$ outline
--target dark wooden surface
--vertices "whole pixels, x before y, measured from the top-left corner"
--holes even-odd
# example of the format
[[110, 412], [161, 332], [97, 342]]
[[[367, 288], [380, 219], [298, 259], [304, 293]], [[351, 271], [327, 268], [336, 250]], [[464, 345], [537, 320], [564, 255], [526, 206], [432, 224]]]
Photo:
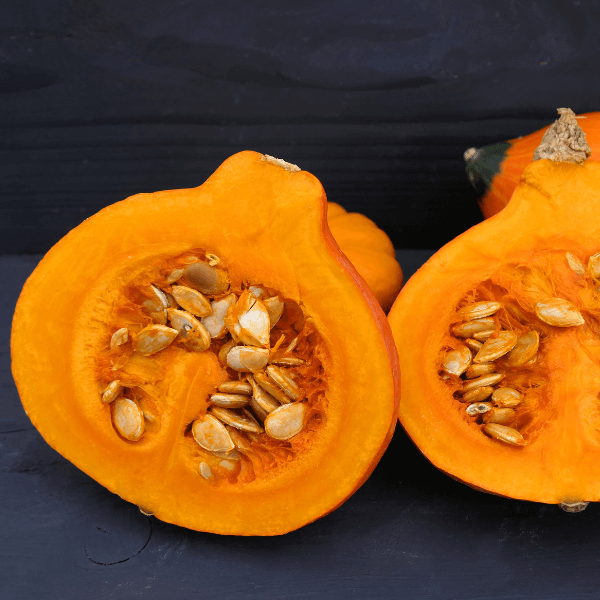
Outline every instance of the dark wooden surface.
[[[1, 257], [0, 264], [0, 459], [0, 597], [4, 600], [156, 599], [209, 600], [375, 599], [398, 598], [410, 600], [591, 600], [599, 597], [600, 512], [594, 504], [581, 514], [566, 514], [556, 507], [505, 499], [472, 490], [437, 471], [417, 450], [399, 427], [377, 469], [359, 491], [335, 512], [295, 532], [275, 538], [241, 538], [193, 532], [142, 515], [136, 507], [111, 494], [52, 450], [31, 425], [22, 409], [10, 375], [8, 342], [11, 314], [22, 284], [40, 257]], [[399, 259], [409, 275], [431, 251], [399, 251]]]

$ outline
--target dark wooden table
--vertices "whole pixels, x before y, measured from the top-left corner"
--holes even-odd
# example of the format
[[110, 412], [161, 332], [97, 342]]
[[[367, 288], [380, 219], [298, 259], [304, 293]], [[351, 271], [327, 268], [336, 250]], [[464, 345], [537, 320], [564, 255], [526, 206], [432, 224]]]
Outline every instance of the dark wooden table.
[[[399, 427], [389, 448], [373, 474], [361, 489], [335, 512], [295, 532], [276, 538], [227, 537], [191, 531], [142, 515], [136, 507], [113, 495], [53, 451], [35, 430], [22, 410], [10, 373], [9, 339], [11, 315], [21, 287], [40, 256], [0, 256], [0, 549], [0, 599], [5, 600], [38, 598], [44, 600], [131, 598], [224, 600], [405, 598], [410, 599], [582, 600], [600, 598], [600, 510], [593, 504], [582, 514], [566, 514], [556, 507], [506, 499], [478, 492], [443, 475], [424, 459]], [[408, 276], [432, 253], [428, 250], [402, 250], [397, 253]]]

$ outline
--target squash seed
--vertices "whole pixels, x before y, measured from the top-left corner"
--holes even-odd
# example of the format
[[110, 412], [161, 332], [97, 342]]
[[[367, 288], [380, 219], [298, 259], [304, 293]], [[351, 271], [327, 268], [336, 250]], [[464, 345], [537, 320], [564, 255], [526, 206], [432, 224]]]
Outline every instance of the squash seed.
[[196, 442], [203, 448], [211, 452], [227, 452], [234, 449], [235, 445], [231, 438], [229, 433], [221, 421], [209, 414], [206, 414], [194, 421], [192, 428], [192, 434]]
[[270, 379], [290, 397], [294, 400], [297, 401], [302, 399], [304, 394], [298, 385], [283, 368], [273, 365], [266, 366], [266, 372]]
[[259, 373], [255, 373], [254, 378], [255, 383], [263, 389], [267, 393], [277, 399], [280, 403], [285, 404], [290, 403], [292, 400], [275, 382], [264, 373], [260, 372]]
[[209, 266], [213, 267], [219, 264], [221, 260], [218, 256], [212, 253], [206, 253], [205, 256], [208, 262]]
[[466, 382], [463, 388], [463, 393], [480, 387], [489, 386], [493, 386], [504, 378], [504, 374], [500, 373], [495, 373], [486, 375], [470, 380]]
[[484, 375], [496, 372], [496, 365], [493, 363], [482, 363], [478, 364], [472, 364], [466, 371], [464, 376], [468, 379], [472, 379]]
[[229, 330], [234, 340], [253, 346], [268, 346], [270, 339], [270, 326], [269, 315], [264, 303], [253, 296], [249, 290], [245, 290], [241, 295], [234, 306], [230, 307], [224, 319], [225, 324]]
[[236, 303], [238, 297], [233, 293], [232, 293], [222, 299], [211, 302], [212, 314], [202, 318], [201, 322], [207, 330], [212, 338], [218, 339], [223, 337], [227, 334], [227, 329], [225, 325], [224, 319], [230, 307]]
[[185, 310], [197, 317], [204, 317], [212, 314], [212, 310], [211, 305], [207, 298], [199, 291], [183, 285], [177, 285], [172, 287], [172, 294], [179, 305]]
[[261, 299], [267, 295], [267, 293], [265, 289], [261, 286], [249, 286], [248, 289], [256, 298]]
[[479, 351], [483, 345], [483, 343], [477, 340], [470, 338], [468, 338], [464, 340], [464, 344], [471, 350], [475, 352]]
[[492, 401], [496, 406], [504, 408], [514, 408], [522, 403], [522, 394], [516, 389], [509, 387], [501, 387], [496, 389], [495, 389], [492, 395]]
[[119, 380], [114, 380], [109, 383], [105, 389], [102, 394], [102, 401], [107, 404], [112, 402], [120, 395], [123, 390], [123, 386], [121, 385]]
[[470, 405], [466, 407], [465, 411], [467, 415], [471, 416], [475, 416], [484, 413], [488, 411], [492, 408], [492, 404], [488, 402], [477, 402]]
[[269, 437], [279, 440], [289, 440], [299, 433], [303, 429], [305, 414], [306, 412], [304, 403], [300, 402], [281, 406], [269, 414], [265, 421], [265, 430]]
[[253, 390], [252, 386], [248, 383], [243, 381], [228, 381], [219, 385], [218, 388], [219, 392], [230, 394], [242, 394], [247, 396], [252, 395]]
[[247, 413], [242, 415], [226, 408], [221, 408], [216, 406], [212, 406], [208, 409], [212, 415], [221, 421], [238, 429], [245, 431], [259, 433], [263, 432], [262, 427]]
[[497, 336], [486, 341], [473, 360], [474, 363], [485, 363], [494, 361], [510, 351], [517, 343], [518, 335], [513, 331], [508, 331], [504, 330], [499, 332]]
[[154, 354], [162, 350], [171, 344], [178, 335], [178, 330], [158, 324], [154, 324], [146, 327], [139, 332], [135, 341], [135, 350], [146, 356]]
[[235, 340], [230, 340], [223, 344], [219, 350], [218, 355], [219, 362], [223, 365], [227, 365], [227, 356], [229, 352], [236, 344]]
[[120, 397], [115, 400], [112, 418], [114, 426], [117, 431], [121, 436], [130, 441], [138, 441], [142, 436], [144, 432], [144, 420], [142, 412], [136, 403], [131, 399]]
[[199, 471], [200, 475], [206, 479], [210, 479], [212, 476], [212, 470], [210, 466], [205, 462], [200, 462], [199, 467]]
[[496, 313], [502, 306], [499, 302], [491, 301], [483, 301], [465, 306], [458, 310], [458, 314], [462, 319], [468, 320], [477, 319], [490, 316]]
[[166, 281], [170, 284], [172, 284], [178, 281], [182, 277], [184, 273], [184, 269], [175, 269], [169, 273], [166, 278]]
[[515, 367], [523, 366], [536, 356], [539, 346], [539, 333], [536, 331], [530, 331], [519, 338], [516, 344], [507, 357], [507, 362], [510, 366]]
[[201, 323], [199, 324], [199, 328], [193, 332], [189, 332], [186, 340], [185, 341], [185, 346], [191, 350], [201, 352], [208, 350], [211, 343], [211, 338], [208, 332]]
[[516, 414], [514, 409], [505, 407], [494, 407], [483, 416], [483, 423], [492, 423], [504, 425], [511, 423], [514, 419]]
[[472, 359], [472, 355], [470, 351], [466, 346], [460, 345], [457, 348], [447, 352], [443, 361], [442, 367], [445, 372], [451, 375], [461, 376], [471, 364]]
[[189, 334], [193, 334], [199, 330], [202, 324], [197, 319], [187, 312], [179, 309], [169, 308], [167, 311], [171, 327], [177, 330], [181, 338], [187, 339]]
[[278, 296], [274, 296], [263, 301], [268, 312], [270, 323], [270, 328], [272, 329], [280, 319], [283, 313], [284, 307], [284, 303]]
[[129, 339], [129, 332], [127, 327], [122, 327], [113, 333], [111, 337], [110, 344], [110, 349], [113, 349], [117, 347], [126, 343]]
[[153, 284], [150, 284], [151, 289], [162, 306], [162, 307], [166, 309], [169, 308], [169, 302], [165, 293], [165, 292]]
[[269, 356], [269, 350], [265, 348], [250, 347], [242, 346], [234, 346], [229, 351], [226, 358], [228, 366], [237, 371], [246, 372], [253, 372], [262, 370], [267, 364]]
[[588, 270], [591, 276], [595, 279], [600, 279], [600, 252], [590, 257], [588, 263]]
[[251, 443], [246, 434], [231, 426], [227, 426], [227, 431], [236, 448], [242, 452], [247, 451], [251, 449]]
[[240, 408], [248, 404], [250, 398], [246, 395], [236, 394], [218, 393], [220, 394], [212, 394], [210, 397], [210, 401], [212, 405], [224, 408]]
[[483, 426], [483, 430], [486, 434], [495, 439], [511, 445], [521, 446], [525, 446], [526, 443], [522, 435], [515, 429], [500, 424], [492, 423], [488, 423]]
[[285, 366], [289, 367], [300, 366], [306, 364], [306, 362], [304, 359], [297, 357], [274, 357], [269, 360], [269, 364], [274, 364], [278, 366]]
[[472, 320], [456, 325], [451, 328], [451, 333], [457, 337], [472, 338], [474, 333], [485, 331], [492, 331], [496, 328], [496, 324], [494, 318], [480, 318], [482, 319]]
[[567, 262], [572, 271], [581, 276], [585, 276], [585, 268], [582, 262], [574, 255], [568, 252], [567, 251], [566, 256]]
[[558, 327], [565, 327], [578, 326], [584, 324], [585, 320], [573, 303], [564, 299], [555, 297], [551, 297], [538, 302], [535, 307], [535, 312], [540, 320], [550, 325]]
[[224, 293], [229, 287], [229, 276], [225, 270], [211, 266], [205, 262], [197, 262], [185, 268], [184, 276], [187, 283], [193, 288], [205, 294], [214, 295], [218, 295]]
[[[266, 412], [268, 414], [280, 406], [280, 402], [272, 395], [256, 382], [254, 378], [249, 374], [248, 380], [252, 386], [253, 390], [251, 406], [254, 410], [256, 406], [260, 407], [262, 411]], [[267, 417], [265, 416], [262, 420]]]
[[495, 329], [490, 329], [492, 330], [488, 330], [474, 333], [473, 338], [478, 341], [483, 342], [487, 341], [492, 334], [493, 332], [494, 334]]
[[491, 396], [494, 390], [493, 386], [482, 386], [470, 390], [464, 393], [460, 400], [461, 402], [468, 403], [475, 403], [480, 402]]
[[[228, 452], [220, 452], [218, 451], [211, 453], [218, 458], [237, 461], [241, 459], [241, 455], [239, 451], [235, 449]], [[236, 429], [232, 431], [237, 431]]]

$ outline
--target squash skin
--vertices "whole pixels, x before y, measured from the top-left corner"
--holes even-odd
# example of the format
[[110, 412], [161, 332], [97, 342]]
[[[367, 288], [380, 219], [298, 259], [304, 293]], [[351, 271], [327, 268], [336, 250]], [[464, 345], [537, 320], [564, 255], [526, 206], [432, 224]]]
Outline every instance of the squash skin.
[[[399, 374], [393, 337], [379, 304], [337, 245], [326, 224], [326, 197], [318, 180], [304, 170], [293, 174], [264, 160], [263, 154], [243, 151], [231, 157], [199, 188], [136, 195], [100, 211], [66, 236], [50, 250], [25, 285], [15, 312], [11, 342], [14, 376], [25, 409], [31, 420], [52, 447], [104, 486], [162, 520], [201, 531], [242, 535], [277, 535], [291, 531], [332, 511], [351, 495], [368, 477], [391, 439], [396, 420]], [[110, 414], [100, 400], [93, 375], [93, 345], [105, 342], [112, 301], [120, 285], [155, 262], [199, 246], [223, 257], [231, 271], [281, 291], [287, 297], [301, 302], [321, 333], [328, 356], [328, 418], [310, 450], [296, 458], [275, 481], [267, 478], [233, 488], [212, 487], [189, 469], [176, 437], [194, 410], [187, 401], [181, 407], [168, 406], [158, 433], [132, 445], [113, 435]], [[219, 379], [218, 366], [213, 359], [194, 358], [177, 365], [183, 382], [204, 368], [211, 384]], [[363, 397], [374, 398], [366, 425]], [[341, 313], [353, 315], [353, 319], [341, 318]], [[365, 351], [373, 360], [363, 361]]]
[[593, 360], [581, 349], [577, 331], [568, 331], [549, 349], [545, 360], [552, 375], [549, 408], [541, 413], [548, 418], [539, 435], [523, 448], [515, 448], [490, 439], [466, 422], [452, 404], [452, 396], [438, 375], [440, 343], [447, 331], [457, 305], [464, 295], [511, 260], [525, 263], [549, 250], [589, 256], [599, 251], [600, 221], [590, 217], [598, 212], [596, 199], [600, 185], [600, 164], [589, 159], [584, 165], [562, 164], [541, 159], [527, 167], [509, 204], [502, 212], [470, 229], [442, 248], [409, 280], [390, 311], [389, 318], [399, 351], [402, 380], [399, 418], [407, 433], [425, 456], [439, 469], [474, 488], [508, 497], [552, 504], [600, 500], [600, 485], [597, 474], [600, 445], [594, 427], [600, 369], [597, 360]]
[[[529, 134], [497, 144], [486, 146], [478, 150], [478, 155], [466, 160], [466, 170], [469, 178], [476, 188], [482, 188], [482, 195], [478, 201], [481, 211], [486, 219], [498, 213], [508, 204], [524, 170], [532, 161], [534, 152], [548, 127], [539, 130]], [[586, 133], [587, 141], [591, 148], [593, 157], [598, 157], [600, 153], [600, 112], [589, 112], [578, 116], [586, 118], [579, 121]]]

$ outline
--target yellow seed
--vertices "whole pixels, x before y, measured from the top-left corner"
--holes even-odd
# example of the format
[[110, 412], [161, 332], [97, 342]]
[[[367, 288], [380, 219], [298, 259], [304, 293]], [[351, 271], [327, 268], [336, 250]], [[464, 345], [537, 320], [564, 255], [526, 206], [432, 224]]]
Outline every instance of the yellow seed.
[[515, 412], [512, 408], [500, 407], [494, 407], [483, 416], [483, 423], [492, 423], [505, 425], [513, 421], [515, 417]]
[[478, 341], [483, 342], [487, 341], [492, 334], [493, 332], [494, 334], [495, 329], [490, 329], [488, 330], [474, 333], [473, 338]]
[[143, 355], [148, 356], [156, 353], [162, 350], [171, 344], [178, 335], [178, 330], [158, 324], [154, 324], [146, 327], [139, 332], [136, 338], [135, 345], [135, 350]]
[[487, 386], [493, 386], [504, 378], [504, 374], [500, 373], [495, 373], [486, 375], [470, 380], [466, 382], [463, 388], [463, 393], [480, 387]]
[[468, 338], [464, 340], [464, 344], [471, 350], [475, 352], [479, 351], [483, 345], [483, 343], [475, 339], [469, 338]]
[[459, 376], [471, 365], [472, 355], [470, 351], [466, 346], [460, 345], [457, 348], [446, 353], [442, 366], [444, 371], [449, 374]]
[[461, 402], [468, 403], [474, 403], [481, 402], [493, 394], [494, 388], [490, 386], [483, 386], [468, 391], [460, 398]]
[[516, 344], [518, 337], [514, 331], [503, 331], [505, 330], [499, 332], [497, 336], [489, 339], [486, 341], [473, 360], [474, 363], [482, 363], [491, 362], [509, 352]]
[[142, 436], [144, 432], [144, 420], [142, 412], [136, 403], [130, 399], [121, 397], [114, 400], [112, 420], [115, 428], [121, 436], [130, 441], [138, 441]]
[[451, 333], [456, 336], [468, 338], [473, 337], [473, 333], [495, 329], [496, 325], [494, 319], [490, 318], [482, 318], [455, 325], [451, 329]]
[[567, 262], [570, 268], [577, 274], [582, 276], [585, 275], [585, 268], [583, 264], [579, 259], [571, 253], [567, 252], [566, 255]]
[[511, 445], [521, 446], [525, 446], [526, 443], [522, 435], [517, 430], [500, 424], [492, 423], [488, 423], [483, 426], [483, 430], [486, 434], [495, 439]]
[[502, 387], [495, 389], [492, 395], [492, 401], [496, 406], [506, 408], [514, 408], [522, 403], [522, 394], [516, 389], [508, 387]]
[[538, 302], [535, 307], [535, 312], [539, 319], [550, 325], [558, 327], [565, 327], [578, 326], [584, 324], [585, 320], [573, 303], [564, 299], [555, 297], [551, 297]]
[[591, 276], [595, 279], [600, 279], [600, 252], [590, 257], [588, 263], [588, 270]]
[[472, 379], [484, 375], [496, 372], [496, 365], [493, 363], [482, 363], [478, 364], [472, 364], [466, 371], [464, 376], [468, 379]]
[[502, 306], [499, 302], [491, 301], [483, 301], [465, 306], [458, 310], [458, 315], [461, 317], [468, 320], [491, 316], [497, 312]]
[[519, 367], [526, 364], [535, 357], [539, 347], [539, 335], [537, 331], [530, 331], [519, 338], [513, 349], [509, 352], [507, 359], [508, 364], [513, 367]]

